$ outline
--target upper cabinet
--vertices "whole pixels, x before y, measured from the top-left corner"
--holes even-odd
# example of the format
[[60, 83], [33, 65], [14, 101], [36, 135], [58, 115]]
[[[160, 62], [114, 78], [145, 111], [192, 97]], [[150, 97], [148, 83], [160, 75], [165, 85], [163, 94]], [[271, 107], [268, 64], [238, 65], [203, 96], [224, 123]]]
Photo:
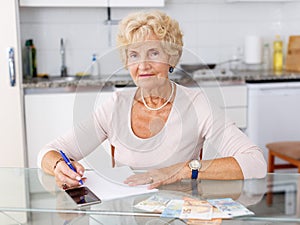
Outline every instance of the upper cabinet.
[[149, 1], [137, 0], [62, 0], [19, 0], [21, 8], [22, 7], [163, 7], [164, 5], [164, 0], [153, 0]]
[[164, 5], [164, 0], [153, 0], [149, 1], [141, 0], [109, 0], [109, 6], [112, 7], [163, 7]]
[[225, 0], [225, 2], [230, 3], [237, 3], [239, 2], [244, 3], [242, 2], [247, 3], [249, 3], [254, 2], [252, 3], [263, 2], [270, 2], [268, 3], [277, 2], [282, 2], [280, 3], [289, 2], [293, 2], [300, 1], [300, 0]]
[[20, 2], [20, 6], [29, 7], [107, 7], [108, 3], [107, 5], [108, 0], [63, 0], [19, 0]]

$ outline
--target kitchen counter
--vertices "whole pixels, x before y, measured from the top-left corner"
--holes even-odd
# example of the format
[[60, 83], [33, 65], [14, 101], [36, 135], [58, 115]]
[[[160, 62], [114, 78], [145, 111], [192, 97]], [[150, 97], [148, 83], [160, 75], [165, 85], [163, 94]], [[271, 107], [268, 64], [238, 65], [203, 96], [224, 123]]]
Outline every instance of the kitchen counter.
[[[249, 71], [246, 70], [242, 71], [234, 71], [229, 75], [226, 74], [217, 76], [209, 75], [198, 76], [193, 78], [193, 75], [190, 75], [181, 71], [177, 71], [173, 74], [170, 75], [170, 79], [179, 84], [190, 87], [196, 86], [225, 85], [239, 85], [247, 83], [277, 82], [288, 81], [300, 81], [300, 73], [294, 73], [284, 72], [276, 74], [271, 71]], [[115, 75], [109, 76], [105, 75], [100, 77], [84, 76], [86, 77], [78, 77], [74, 76], [64, 77], [35, 78], [30, 80], [25, 80], [23, 84], [24, 89], [30, 92], [29, 90], [38, 89], [45, 92], [50, 89], [60, 89], [63, 91], [74, 91], [74, 89], [78, 89], [83, 90], [104, 87], [107, 89], [113, 89], [117, 87], [131, 87], [136, 86], [129, 75]]]
[[[33, 89], [37, 88], [42, 89], [49, 88], [82, 87], [80, 88], [89, 87], [131, 87], [135, 86], [134, 82], [129, 75], [125, 74], [123, 75], [103, 75], [98, 77], [92, 76], [85, 76], [81, 77], [73, 76], [64, 77], [52, 76], [48, 78], [36, 78], [29, 80], [25, 80], [23, 83], [23, 88], [28, 89]], [[193, 81], [190, 76], [186, 75], [182, 73], [174, 73], [169, 77], [175, 82], [183, 85], [189, 83], [189, 84]]]
[[277, 73], [273, 71], [235, 71], [235, 73], [240, 75], [240, 76], [244, 77], [244, 81], [247, 83], [264, 83], [283, 82], [293, 82], [300, 81], [300, 73], [298, 72], [290, 72], [286, 71], [278, 72]]

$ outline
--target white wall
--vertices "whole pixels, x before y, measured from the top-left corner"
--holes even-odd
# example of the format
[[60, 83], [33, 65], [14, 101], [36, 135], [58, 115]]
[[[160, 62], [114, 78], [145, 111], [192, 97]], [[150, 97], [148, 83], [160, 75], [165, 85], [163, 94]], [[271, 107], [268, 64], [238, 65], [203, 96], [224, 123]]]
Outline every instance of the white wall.
[[[244, 36], [251, 34], [261, 35], [265, 41], [271, 43], [276, 34], [280, 34], [286, 43], [289, 35], [300, 34], [300, 2], [280, 3], [226, 3], [222, 0], [166, 0], [166, 6], [162, 9], [178, 20], [184, 33], [185, 47], [194, 53], [207, 63], [219, 62], [231, 58], [238, 46], [243, 46]], [[106, 8], [21, 8], [21, 26], [22, 46], [26, 39], [33, 38], [37, 49], [38, 65], [38, 72], [53, 75], [59, 75], [60, 62], [59, 47], [61, 37], [66, 38], [66, 61], [69, 74], [73, 74], [85, 70], [90, 64], [92, 53], [97, 53], [101, 59], [101, 73], [110, 73], [121, 67], [117, 52], [112, 50], [115, 45], [116, 25], [111, 26], [112, 37], [109, 41], [109, 26], [103, 24], [107, 17]], [[128, 8], [113, 8], [112, 13], [112, 19], [120, 19], [130, 12], [142, 9]], [[182, 62], [191, 60], [190, 55], [184, 55]]]

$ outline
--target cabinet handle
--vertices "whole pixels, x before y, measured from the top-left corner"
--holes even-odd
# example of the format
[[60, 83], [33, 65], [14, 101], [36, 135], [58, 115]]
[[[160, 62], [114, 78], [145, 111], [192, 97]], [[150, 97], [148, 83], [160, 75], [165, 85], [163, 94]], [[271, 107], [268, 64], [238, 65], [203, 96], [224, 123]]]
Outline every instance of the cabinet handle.
[[14, 50], [11, 46], [8, 50], [8, 62], [9, 70], [10, 84], [11, 86], [15, 86], [16, 81], [15, 66], [15, 55]]

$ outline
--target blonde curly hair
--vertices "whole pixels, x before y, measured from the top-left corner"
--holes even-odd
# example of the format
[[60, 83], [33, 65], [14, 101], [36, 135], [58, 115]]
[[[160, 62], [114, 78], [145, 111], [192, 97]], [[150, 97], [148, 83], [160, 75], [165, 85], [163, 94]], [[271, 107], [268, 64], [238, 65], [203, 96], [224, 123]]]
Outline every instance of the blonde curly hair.
[[182, 54], [183, 41], [182, 40], [183, 35], [180, 29], [177, 21], [173, 19], [163, 12], [157, 10], [155, 11], [143, 12], [145, 11], [130, 14], [126, 17], [119, 23], [119, 27], [117, 37], [117, 46], [120, 52], [122, 61], [125, 66], [127, 65], [127, 49], [128, 45], [145, 40], [149, 35], [154, 34], [161, 42], [162, 46], [164, 50], [170, 57], [169, 62], [170, 66], [175, 67], [177, 64]]

